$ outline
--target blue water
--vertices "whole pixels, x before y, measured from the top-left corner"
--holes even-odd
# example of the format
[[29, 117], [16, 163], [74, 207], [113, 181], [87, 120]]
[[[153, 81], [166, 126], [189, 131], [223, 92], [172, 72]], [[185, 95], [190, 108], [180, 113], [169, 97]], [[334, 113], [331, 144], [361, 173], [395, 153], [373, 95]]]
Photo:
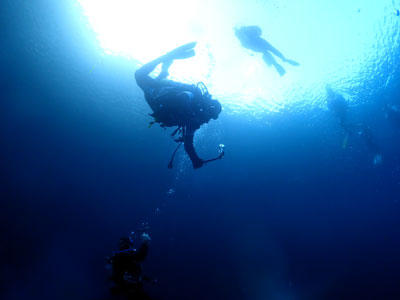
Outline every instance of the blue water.
[[178, 152], [173, 171], [166, 168], [175, 145], [167, 132], [158, 127], [148, 128], [150, 110], [134, 80], [134, 72], [140, 62], [125, 56], [105, 54], [92, 27], [88, 25], [81, 8], [72, 1], [39, 1], [6, 0], [0, 6], [0, 142], [0, 228], [1, 232], [0, 299], [110, 299], [105, 260], [117, 247], [119, 238], [138, 228], [142, 222], [149, 222], [151, 242], [149, 255], [143, 266], [144, 273], [159, 280], [155, 286], [147, 285], [146, 290], [155, 299], [400, 299], [400, 217], [400, 128], [386, 116], [383, 108], [387, 103], [400, 105], [397, 91], [400, 85], [398, 62], [400, 54], [396, 40], [387, 53], [392, 53], [391, 62], [379, 69], [378, 76], [367, 76], [367, 83], [376, 82], [373, 87], [364, 91], [365, 83], [341, 85], [336, 73], [332, 78], [334, 88], [350, 100], [349, 119], [370, 125], [383, 159], [381, 166], [375, 164], [362, 138], [350, 137], [346, 147], [342, 147], [345, 135], [333, 113], [322, 103], [296, 109], [296, 103], [285, 105], [275, 113], [263, 106], [266, 115], [254, 114], [259, 106], [235, 105], [233, 99], [223, 100], [224, 110], [218, 120], [211, 122], [197, 133], [195, 144], [201, 157], [216, 156], [219, 142], [227, 145], [225, 158], [194, 171], [184, 152]]

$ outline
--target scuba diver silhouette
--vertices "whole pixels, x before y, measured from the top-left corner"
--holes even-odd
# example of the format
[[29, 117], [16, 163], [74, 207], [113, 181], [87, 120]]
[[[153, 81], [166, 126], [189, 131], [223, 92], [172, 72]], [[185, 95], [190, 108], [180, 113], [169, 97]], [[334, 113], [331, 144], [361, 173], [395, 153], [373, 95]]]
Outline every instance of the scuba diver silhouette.
[[112, 295], [121, 297], [130, 300], [152, 300], [145, 291], [143, 285], [144, 282], [154, 282], [151, 278], [147, 277], [142, 274], [142, 264], [147, 256], [150, 241], [151, 239], [145, 229], [139, 229], [138, 232], [132, 232], [129, 238], [125, 237], [121, 238], [120, 241], [119, 250], [114, 252], [111, 257], [107, 258], [107, 262], [112, 272], [109, 280], [113, 282], [113, 286], [109, 289]]
[[334, 92], [330, 85], [326, 85], [325, 87], [327, 94], [327, 103], [329, 110], [331, 110], [336, 116], [340, 121], [340, 123], [343, 128], [346, 127], [347, 120], [348, 104], [347, 102], [342, 95]]
[[265, 63], [269, 66], [273, 65], [281, 77], [287, 72], [275, 59], [272, 55], [273, 54], [278, 57], [284, 62], [288, 63], [294, 66], [299, 66], [300, 64], [293, 60], [287, 59], [282, 53], [272, 46], [269, 42], [262, 38], [261, 39], [262, 32], [261, 28], [257, 26], [243, 26], [239, 28], [234, 28], [236, 37], [240, 40], [242, 46], [255, 52], [263, 53], [263, 59]]
[[333, 89], [328, 85], [325, 86], [327, 93], [327, 101], [328, 107], [336, 116], [339, 120], [342, 128], [346, 133], [346, 135], [342, 145], [344, 149], [347, 144], [348, 139], [350, 135], [357, 135], [363, 138], [364, 141], [369, 152], [373, 157], [373, 165], [380, 165], [382, 162], [382, 157], [379, 148], [373, 135], [370, 127], [362, 123], [352, 123], [348, 122], [347, 118], [348, 108], [348, 104], [343, 96], [333, 91]]
[[[204, 83], [200, 82], [195, 85], [186, 84], [166, 79], [169, 75], [168, 70], [174, 59], [186, 59], [195, 56], [194, 48], [197, 42], [192, 42], [179, 47], [156, 59], [144, 65], [135, 72], [135, 78], [138, 85], [143, 91], [146, 100], [153, 112], [151, 115], [154, 119], [149, 126], [155, 123], [159, 123], [163, 127], [177, 127], [172, 136], [179, 132], [182, 136], [175, 140], [178, 144], [167, 167], [172, 168], [174, 156], [181, 145], [184, 144], [184, 148], [190, 159], [194, 169], [200, 168], [206, 163], [223, 158], [224, 152], [224, 145], [220, 144], [218, 157], [207, 160], [202, 160], [197, 154], [193, 146], [193, 142], [195, 131], [199, 129], [201, 125], [207, 123], [212, 119], [216, 120], [221, 112], [221, 105], [218, 100], [213, 99]], [[159, 64], [162, 64], [162, 69], [160, 73], [156, 78], [152, 78], [150, 75]]]

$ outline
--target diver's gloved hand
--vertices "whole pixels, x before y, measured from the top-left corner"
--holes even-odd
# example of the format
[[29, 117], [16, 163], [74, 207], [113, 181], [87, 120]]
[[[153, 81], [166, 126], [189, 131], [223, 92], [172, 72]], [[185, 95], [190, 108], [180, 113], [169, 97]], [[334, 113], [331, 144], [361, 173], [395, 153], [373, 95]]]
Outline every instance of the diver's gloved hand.
[[201, 168], [203, 166], [204, 162], [202, 159], [198, 159], [200, 160], [196, 160], [192, 161], [193, 167], [195, 169]]

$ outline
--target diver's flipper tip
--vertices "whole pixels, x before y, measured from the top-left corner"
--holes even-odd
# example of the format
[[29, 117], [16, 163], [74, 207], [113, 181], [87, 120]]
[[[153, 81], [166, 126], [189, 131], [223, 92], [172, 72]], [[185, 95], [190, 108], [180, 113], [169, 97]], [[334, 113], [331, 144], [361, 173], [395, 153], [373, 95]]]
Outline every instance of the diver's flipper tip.
[[193, 49], [196, 46], [197, 42], [191, 42], [178, 47], [171, 51], [167, 53], [167, 56], [172, 59], [184, 59], [189, 58], [195, 55], [195, 53]]
[[279, 64], [275, 64], [275, 67], [280, 76], [284, 76], [286, 74], [286, 70], [281, 66]]
[[185, 59], [195, 56], [195, 52], [194, 49], [190, 49], [190, 50], [183, 53], [178, 57], [176, 58], [179, 59]]
[[293, 60], [287, 59], [286, 62], [293, 66], [300, 66], [300, 63], [297, 62]]

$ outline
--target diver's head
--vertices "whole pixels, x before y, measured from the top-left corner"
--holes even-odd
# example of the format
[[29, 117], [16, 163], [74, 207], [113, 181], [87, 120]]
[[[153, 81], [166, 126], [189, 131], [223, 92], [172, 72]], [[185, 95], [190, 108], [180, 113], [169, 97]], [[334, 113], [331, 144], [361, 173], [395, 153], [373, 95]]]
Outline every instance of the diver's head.
[[197, 84], [199, 101], [201, 104], [201, 111], [203, 111], [203, 116], [207, 116], [208, 120], [212, 118], [216, 120], [221, 111], [222, 110], [221, 105], [218, 100], [214, 99], [212, 99], [212, 95], [209, 93], [207, 88], [203, 82], [200, 82]]
[[219, 101], [215, 99], [211, 99], [210, 102], [209, 106], [207, 110], [208, 113], [210, 117], [211, 118], [215, 120], [216, 120], [221, 112], [222, 108], [220, 103]]

